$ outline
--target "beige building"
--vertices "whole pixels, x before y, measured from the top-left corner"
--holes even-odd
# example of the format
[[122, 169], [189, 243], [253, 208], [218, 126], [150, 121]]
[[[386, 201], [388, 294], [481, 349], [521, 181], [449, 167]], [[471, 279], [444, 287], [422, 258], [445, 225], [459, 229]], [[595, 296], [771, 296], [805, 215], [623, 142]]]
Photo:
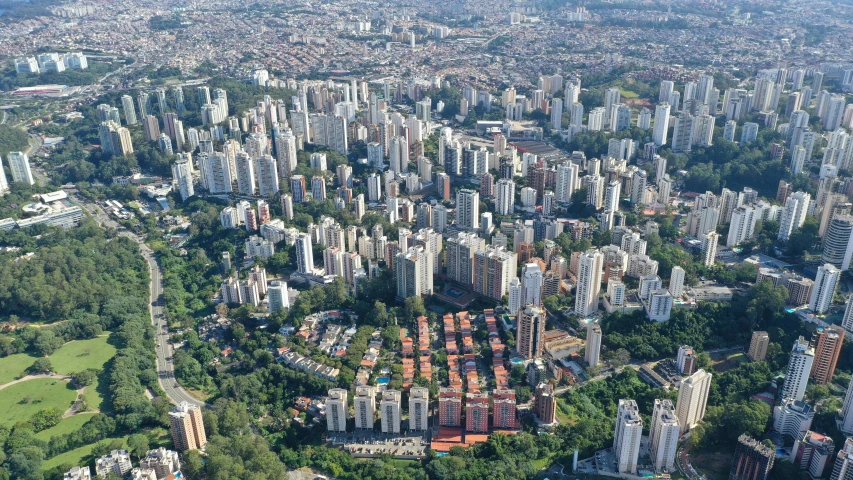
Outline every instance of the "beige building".
[[682, 381], [679, 391], [676, 407], [678, 420], [682, 433], [686, 432], [694, 425], [704, 418], [712, 376], [703, 369], [699, 369], [696, 373]]
[[326, 404], [327, 430], [331, 432], [346, 432], [348, 415], [348, 391], [345, 389], [336, 389], [329, 390], [329, 395]]
[[765, 359], [769, 342], [769, 337], [767, 331], [755, 331], [753, 333], [749, 348], [747, 355], [752, 361], [762, 361]]
[[200, 408], [187, 402], [183, 402], [173, 409], [169, 414], [171, 432], [175, 448], [179, 451], [194, 450], [203, 448], [206, 445], [207, 441]]
[[382, 433], [392, 433], [399, 434], [401, 422], [401, 392], [396, 390], [384, 390], [380, 403], [381, 421], [381, 429]]

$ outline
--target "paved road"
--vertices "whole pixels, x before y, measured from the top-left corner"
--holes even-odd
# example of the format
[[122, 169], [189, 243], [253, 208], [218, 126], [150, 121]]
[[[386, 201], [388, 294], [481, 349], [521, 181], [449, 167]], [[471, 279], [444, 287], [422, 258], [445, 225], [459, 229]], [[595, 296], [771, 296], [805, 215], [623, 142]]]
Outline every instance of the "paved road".
[[[122, 228], [118, 234], [132, 239], [140, 245], [140, 252], [148, 264], [151, 278], [149, 311], [151, 315], [151, 320], [156, 329], [155, 342], [155, 349], [158, 374], [158, 382], [172, 403], [177, 404], [184, 402], [199, 406], [206, 406], [206, 403], [195, 398], [181, 387], [177, 383], [174, 372], [173, 351], [169, 341], [169, 335], [166, 318], [164, 314], [162, 296], [163, 290], [162, 273], [159, 263], [153, 251], [143, 242], [142, 238]], [[117, 229], [122, 227], [111, 219], [97, 204], [86, 202], [81, 202], [72, 195], [71, 199], [92, 215], [101, 226]]]
[[174, 365], [172, 359], [173, 352], [170, 342], [166, 319], [163, 311], [162, 300], [163, 287], [161, 270], [155, 254], [145, 244], [140, 242], [141, 253], [148, 263], [151, 276], [150, 301], [149, 307], [153, 324], [156, 330], [155, 339], [156, 344], [155, 349], [157, 361], [159, 383], [172, 403], [177, 404], [183, 402], [198, 406], [205, 406], [205, 402], [198, 400], [191, 395], [178, 385], [174, 373]]

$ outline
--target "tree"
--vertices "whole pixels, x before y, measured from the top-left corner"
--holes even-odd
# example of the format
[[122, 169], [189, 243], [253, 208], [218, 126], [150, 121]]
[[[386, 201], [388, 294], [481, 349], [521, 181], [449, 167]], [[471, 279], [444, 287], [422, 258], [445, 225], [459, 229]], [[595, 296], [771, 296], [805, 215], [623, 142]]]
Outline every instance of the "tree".
[[422, 297], [418, 296], [414, 296], [405, 299], [404, 304], [404, 313], [405, 319], [409, 322], [414, 321], [417, 317], [425, 315], [426, 311]]
[[222, 302], [218, 304], [217, 305], [215, 309], [216, 313], [221, 317], [227, 317], [229, 312], [229, 307], [223, 302]]
[[143, 434], [133, 434], [128, 437], [127, 442], [128, 448], [131, 453], [139, 460], [144, 457], [149, 449], [149, 444], [148, 437]]
[[826, 398], [830, 396], [829, 388], [825, 385], [811, 384], [806, 390], [805, 395], [811, 404], [815, 404]]
[[28, 369], [29, 373], [34, 374], [49, 374], [52, 370], [52, 366], [51, 361], [47, 358], [38, 358]]
[[39, 355], [48, 356], [52, 354], [64, 344], [64, 340], [56, 335], [52, 329], [43, 329], [38, 331], [34, 345], [36, 350]]
[[74, 374], [74, 382], [80, 387], [88, 386], [92, 384], [97, 376], [95, 371], [90, 370], [85, 370]]

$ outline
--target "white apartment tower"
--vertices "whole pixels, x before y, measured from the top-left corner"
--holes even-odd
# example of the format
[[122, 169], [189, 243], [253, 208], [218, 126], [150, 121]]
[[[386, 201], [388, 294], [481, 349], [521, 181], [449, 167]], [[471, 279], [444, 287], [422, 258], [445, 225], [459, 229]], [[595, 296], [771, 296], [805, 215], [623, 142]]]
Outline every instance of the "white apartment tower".
[[380, 403], [381, 427], [382, 433], [396, 434], [400, 434], [401, 414], [401, 392], [396, 390], [388, 390], [383, 391]]
[[297, 259], [297, 267], [299, 273], [309, 275], [313, 274], [314, 270], [312, 243], [311, 235], [307, 233], [302, 233], [297, 236], [295, 244], [295, 248]]
[[602, 331], [600, 327], [597, 323], [591, 322], [587, 324], [587, 333], [584, 360], [591, 367], [596, 367], [599, 363], [600, 350], [602, 341]]
[[636, 401], [632, 400], [625, 400], [619, 399], [613, 447], [613, 450], [616, 456], [618, 473], [626, 473], [637, 474], [637, 463], [640, 447], [643, 424]]
[[664, 102], [657, 105], [654, 118], [653, 140], [656, 146], [661, 146], [667, 143], [667, 136], [669, 127], [670, 105], [668, 102]]
[[348, 414], [348, 391], [345, 389], [336, 388], [330, 390], [328, 399], [326, 405], [327, 431], [331, 432], [346, 433]]
[[801, 335], [794, 343], [788, 365], [783, 386], [781, 392], [781, 397], [784, 399], [790, 398], [800, 402], [803, 398], [814, 361], [815, 351]]
[[456, 202], [456, 223], [461, 227], [474, 230], [479, 229], [479, 192], [468, 189], [462, 189], [457, 193]]
[[810, 194], [798, 191], [788, 197], [781, 215], [778, 239], [782, 241], [787, 241], [792, 233], [804, 224], [810, 204]]
[[678, 419], [675, 408], [670, 400], [655, 399], [649, 435], [650, 447], [649, 451], [655, 471], [673, 471], [678, 440], [681, 433]]
[[354, 405], [355, 429], [368, 429], [372, 430], [374, 428], [375, 408], [375, 391], [374, 387], [366, 386], [361, 386], [356, 389], [354, 400]]
[[692, 375], [682, 381], [679, 391], [676, 407], [678, 420], [682, 433], [686, 432], [694, 425], [704, 418], [712, 376], [712, 375], [703, 369], [700, 369]]
[[409, 430], [416, 431], [425, 431], [429, 429], [429, 389], [424, 387], [413, 387], [409, 391]]
[[825, 264], [818, 268], [809, 303], [809, 309], [818, 314], [825, 313], [829, 308], [832, 302], [833, 296], [842, 272], [832, 264]]
[[599, 296], [601, 282], [603, 259], [601, 252], [596, 249], [590, 249], [581, 255], [578, 260], [578, 282], [576, 292], [576, 297], [575, 314], [581, 317], [588, 317], [594, 314], [598, 310]]

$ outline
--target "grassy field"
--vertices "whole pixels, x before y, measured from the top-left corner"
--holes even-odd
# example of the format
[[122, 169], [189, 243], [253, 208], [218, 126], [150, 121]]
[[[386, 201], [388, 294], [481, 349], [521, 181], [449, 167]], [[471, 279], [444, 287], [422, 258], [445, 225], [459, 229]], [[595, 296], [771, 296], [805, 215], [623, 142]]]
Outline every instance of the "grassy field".
[[30, 380], [10, 386], [0, 392], [0, 425], [7, 424], [14, 424], [15, 422], [28, 420], [33, 414], [40, 410], [52, 407], [56, 408], [63, 412], [69, 408], [76, 398], [76, 393], [67, 382], [47, 378]]
[[109, 405], [106, 404], [105, 399], [107, 393], [105, 390], [109, 388], [105, 378], [103, 379], [105, 383], [104, 386], [100, 384], [101, 377], [96, 377], [94, 382], [90, 385], [86, 387], [84, 394], [89, 408], [89, 410], [97, 410], [106, 411], [110, 410]]
[[63, 419], [58, 425], [40, 432], [35, 435], [40, 440], [48, 441], [51, 437], [72, 432], [77, 430], [80, 428], [96, 414], [82, 413]]
[[0, 358], [0, 385], [8, 383], [23, 375], [24, 375], [26, 369], [32, 365], [36, 358], [27, 354], [21, 354], [15, 354]]
[[723, 358], [712, 358], [713, 369], [718, 373], [723, 373], [736, 367], [743, 363], [747, 363], [749, 360], [745, 354], [739, 352], [727, 356]]
[[[63, 464], [79, 465], [88, 465], [92, 463], [92, 451], [97, 444], [93, 443], [64, 453], [44, 461], [42, 465], [42, 470], [48, 470]], [[118, 437], [116, 438], [106, 438], [101, 442], [108, 443], [116, 439], [121, 439], [126, 447], [126, 441], [127, 437]]]
[[104, 366], [116, 353], [116, 348], [108, 343], [108, 337], [103, 336], [91, 339], [68, 342], [53, 354], [49, 357], [56, 373], [68, 375], [88, 369], [102, 370]]
[[692, 457], [691, 462], [693, 466], [699, 473], [703, 474], [712, 480], [724, 480], [728, 478], [731, 466], [732, 454], [728, 452], [702, 452]]
[[[92, 451], [97, 444], [90, 444], [46, 460], [42, 465], [42, 470], [48, 470], [65, 463], [73, 465], [87, 465], [93, 462]], [[171, 438], [167, 429], [157, 428], [141, 432], [148, 435], [150, 447], [153, 449], [159, 446], [163, 446], [167, 448], [172, 448]], [[107, 444], [117, 439], [121, 440], [126, 448], [126, 443], [127, 437], [122, 437], [106, 438], [100, 442]]]

